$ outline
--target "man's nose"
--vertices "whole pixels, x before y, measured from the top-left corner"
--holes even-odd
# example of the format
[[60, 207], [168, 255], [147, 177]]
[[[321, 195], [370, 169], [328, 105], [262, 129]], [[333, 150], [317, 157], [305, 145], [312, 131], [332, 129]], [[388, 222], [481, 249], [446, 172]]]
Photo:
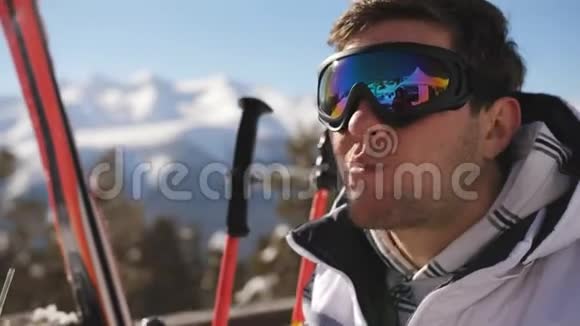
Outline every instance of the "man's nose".
[[352, 115], [349, 121], [348, 126], [348, 132], [352, 135], [356, 137], [363, 137], [369, 128], [373, 127], [381, 123], [379, 119], [374, 114], [369, 103], [365, 101], [360, 101], [357, 109]]

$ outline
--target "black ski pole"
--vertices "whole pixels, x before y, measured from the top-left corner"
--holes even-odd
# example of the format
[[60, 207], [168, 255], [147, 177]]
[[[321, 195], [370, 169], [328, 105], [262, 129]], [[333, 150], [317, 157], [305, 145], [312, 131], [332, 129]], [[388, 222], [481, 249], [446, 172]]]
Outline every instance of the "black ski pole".
[[257, 131], [258, 118], [263, 114], [272, 112], [271, 108], [264, 102], [256, 98], [240, 98], [239, 105], [243, 110], [242, 116], [238, 131], [235, 148], [233, 167], [231, 175], [231, 196], [227, 216], [227, 234], [226, 243], [221, 263], [215, 302], [213, 320], [213, 326], [226, 326], [228, 321], [235, 273], [236, 269], [239, 238], [247, 235], [249, 231], [247, 223], [247, 200], [245, 192], [246, 188], [246, 172], [252, 160]]

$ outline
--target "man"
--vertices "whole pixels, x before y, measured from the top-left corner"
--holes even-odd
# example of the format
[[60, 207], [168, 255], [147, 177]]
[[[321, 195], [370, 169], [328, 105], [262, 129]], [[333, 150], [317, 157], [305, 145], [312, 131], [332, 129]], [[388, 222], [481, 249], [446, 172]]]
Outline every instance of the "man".
[[329, 215], [319, 221], [300, 226], [288, 235], [288, 243], [297, 253], [317, 263], [316, 273], [305, 292], [304, 309], [308, 325], [503, 325], [580, 325], [580, 191], [578, 187], [580, 160], [579, 114], [556, 96], [520, 93], [526, 70], [515, 44], [508, 37], [506, 17], [494, 6], [484, 0], [363, 0], [354, 2], [334, 25], [329, 42], [340, 52], [323, 62], [319, 75], [318, 102], [320, 120], [330, 132], [333, 150], [344, 185]]

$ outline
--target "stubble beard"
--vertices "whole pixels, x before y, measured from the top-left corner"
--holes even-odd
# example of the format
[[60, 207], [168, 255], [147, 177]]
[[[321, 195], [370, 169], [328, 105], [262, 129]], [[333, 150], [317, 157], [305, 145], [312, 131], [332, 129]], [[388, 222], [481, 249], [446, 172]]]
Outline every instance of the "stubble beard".
[[446, 166], [446, 170], [442, 172], [440, 198], [436, 199], [431, 192], [432, 188], [432, 183], [423, 184], [422, 191], [418, 197], [415, 193], [414, 185], [410, 182], [404, 183], [401, 194], [396, 197], [393, 191], [393, 183], [392, 179], [375, 180], [375, 182], [383, 182], [383, 188], [381, 196], [377, 195], [375, 184], [358, 194], [354, 194], [347, 189], [347, 198], [349, 203], [351, 218], [356, 226], [366, 229], [376, 229], [391, 230], [417, 228], [444, 228], [456, 222], [460, 218], [465, 206], [465, 201], [454, 194], [451, 184], [451, 174], [453, 169], [464, 163], [475, 163], [481, 166], [482, 162], [476, 162], [477, 144], [477, 126], [473, 126], [466, 130], [461, 143], [453, 150], [451, 155], [446, 156], [445, 162], [437, 162], [438, 167]]

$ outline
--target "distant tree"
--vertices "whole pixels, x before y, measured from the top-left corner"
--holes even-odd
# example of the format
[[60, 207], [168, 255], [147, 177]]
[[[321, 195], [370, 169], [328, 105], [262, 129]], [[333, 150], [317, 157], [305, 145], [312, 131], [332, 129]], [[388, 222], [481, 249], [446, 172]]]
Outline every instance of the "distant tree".
[[0, 148], [0, 179], [5, 178], [13, 174], [16, 170], [17, 163], [17, 159], [15, 155], [9, 150], [5, 148]]
[[289, 225], [281, 224], [274, 229], [269, 236], [262, 238], [259, 243], [258, 249], [250, 259], [250, 273], [256, 280], [256, 277], [261, 278], [261, 282], [256, 282], [253, 290], [250, 282], [243, 291], [248, 291], [249, 293], [239, 293], [238, 298], [241, 300], [259, 301], [274, 298], [289, 297], [295, 294], [298, 270], [299, 270], [300, 259], [290, 248], [286, 242], [285, 237], [289, 230]]
[[[215, 300], [215, 293], [217, 289], [222, 257], [225, 244], [225, 233], [220, 230], [215, 232], [210, 240], [209, 246], [206, 255], [207, 261], [203, 268], [203, 274], [201, 275], [200, 288], [201, 308], [207, 309], [212, 308]], [[241, 289], [251, 276], [248, 262], [240, 259], [237, 263], [236, 270], [234, 277], [234, 292]]]
[[[96, 180], [91, 180], [89, 184], [91, 185], [90, 191], [94, 200], [99, 213], [103, 215], [106, 221], [108, 234], [113, 245], [116, 255], [120, 257], [125, 255], [140, 242], [143, 237], [145, 229], [144, 210], [143, 204], [136, 200], [129, 198], [124, 193], [120, 193], [111, 198], [108, 197], [104, 198], [100, 195], [101, 189], [108, 189], [115, 187], [115, 183], [121, 181], [116, 175], [114, 169], [96, 175]], [[115, 160], [118, 159], [115, 155], [116, 152], [111, 150], [105, 153], [101, 159], [95, 165], [105, 164], [112, 167], [116, 164]]]
[[[4, 278], [9, 268], [14, 267], [16, 271], [6, 304], [4, 313], [12, 313], [31, 310], [35, 308], [49, 304], [55, 304], [62, 309], [73, 310], [74, 306], [71, 291], [66, 278], [63, 259], [56, 239], [53, 224], [47, 218], [48, 207], [46, 203], [23, 196], [7, 201], [0, 197], [0, 202], [6, 204], [0, 208], [0, 279]], [[0, 153], [0, 181], [13, 175], [18, 170], [18, 159], [8, 148], [1, 148]]]
[[145, 236], [145, 211], [142, 203], [132, 199], [122, 193], [109, 197], [102, 196], [101, 191], [111, 189], [119, 180], [114, 167], [118, 158], [114, 150], [109, 150], [94, 165], [98, 166], [104, 164], [112, 168], [107, 171], [89, 177], [96, 178], [89, 180], [89, 188], [98, 216], [104, 219], [107, 234], [116, 260], [116, 264], [131, 312], [137, 315], [145, 313], [143, 309], [144, 289], [152, 277], [148, 267], [143, 265], [143, 249], [141, 245]]
[[[288, 223], [292, 226], [306, 222], [308, 219], [312, 203], [312, 197], [316, 188], [315, 173], [320, 167], [316, 167], [316, 160], [319, 155], [318, 146], [321, 134], [320, 128], [314, 128], [308, 129], [302, 128], [293, 136], [288, 140], [287, 149], [291, 160], [290, 164], [291, 178], [290, 183], [292, 196], [289, 198], [284, 198], [278, 202], [278, 210], [279, 214], [287, 219]], [[336, 195], [335, 185], [339, 185], [338, 180], [330, 191], [328, 204], [332, 203]], [[280, 190], [281, 182], [275, 184]]]
[[[201, 244], [201, 237], [196, 225], [178, 225], [177, 230], [180, 246], [180, 252], [183, 258], [187, 270], [191, 277], [193, 286], [192, 286], [191, 291], [193, 295], [190, 305], [190, 309], [201, 309], [203, 301], [201, 286], [201, 280], [205, 264]], [[179, 220], [176, 216], [172, 221], [177, 221]]]
[[278, 210], [279, 214], [286, 218], [291, 225], [296, 225], [307, 220], [311, 202], [311, 196], [297, 196], [298, 193], [307, 194], [309, 190], [314, 190], [311, 183], [311, 178], [316, 158], [318, 154], [316, 149], [320, 135], [320, 131], [314, 128], [310, 129], [301, 128], [298, 132], [288, 140], [287, 149], [291, 162], [290, 170], [292, 172], [290, 182], [292, 197], [278, 201]]
[[173, 220], [168, 217], [158, 217], [152, 227], [148, 229], [142, 243], [143, 258], [142, 263], [150, 273], [149, 281], [143, 292], [144, 311], [149, 315], [165, 314], [183, 310], [190, 310], [196, 305], [196, 301], [199, 297], [198, 293], [198, 286], [195, 282], [180, 249], [178, 233]]
[[9, 210], [5, 211], [0, 218], [10, 222], [9, 246], [0, 253], [0, 271], [5, 272], [10, 267], [14, 267], [16, 271], [5, 311], [9, 313], [14, 312], [28, 311], [51, 304], [55, 304], [61, 309], [70, 311], [74, 310], [71, 288], [67, 281], [64, 266], [64, 261], [55, 234], [53, 225], [47, 222], [46, 216], [47, 208], [45, 204], [35, 201], [22, 199], [14, 202]]

